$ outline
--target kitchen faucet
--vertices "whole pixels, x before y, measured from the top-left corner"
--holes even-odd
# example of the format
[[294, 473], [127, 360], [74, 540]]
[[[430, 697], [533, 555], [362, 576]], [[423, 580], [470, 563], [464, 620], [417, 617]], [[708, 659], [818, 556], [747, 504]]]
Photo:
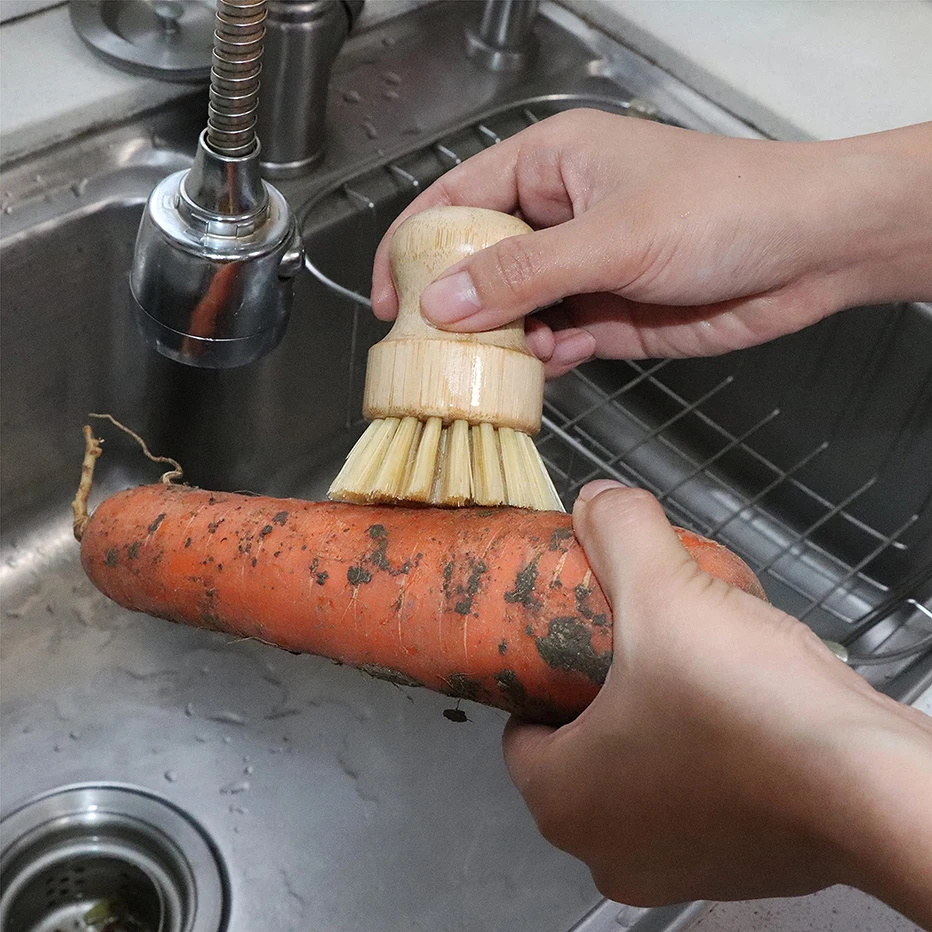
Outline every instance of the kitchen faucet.
[[[332, 64], [363, 4], [362, 0], [217, 0], [207, 126], [200, 136], [193, 165], [162, 180], [150, 195], [140, 224], [130, 278], [137, 320], [146, 341], [161, 354], [182, 363], [203, 368], [230, 368], [254, 362], [277, 346], [284, 334], [293, 301], [293, 279], [304, 263], [304, 249], [294, 216], [282, 193], [260, 176], [289, 177], [311, 168], [322, 158], [327, 87]], [[473, 59], [493, 71], [513, 71], [525, 66], [533, 52], [532, 27], [538, 0], [486, 0], [477, 29], [467, 32], [467, 51]]]
[[[261, 177], [262, 153], [258, 115], [264, 104], [270, 116], [264, 124], [269, 132], [269, 169], [293, 170], [314, 162], [322, 148], [322, 125], [329, 68], [362, 3], [343, 4], [340, 0], [218, 0], [211, 69], [207, 128], [201, 133], [192, 167], [164, 178], [150, 194], [140, 225], [130, 279], [137, 319], [146, 341], [166, 357], [197, 367], [226, 368], [252, 363], [275, 347], [284, 335], [293, 300], [293, 280], [303, 263], [303, 247], [294, 215], [282, 194]], [[273, 80], [266, 82], [270, 90], [262, 95], [260, 79], [268, 24]], [[284, 80], [285, 69], [306, 67], [306, 82]], [[291, 92], [286, 114], [282, 86]]]
[[528, 65], [536, 50], [532, 30], [539, 6], [539, 0], [486, 0], [477, 27], [467, 30], [467, 47], [470, 57], [490, 70], [510, 72], [521, 70]]

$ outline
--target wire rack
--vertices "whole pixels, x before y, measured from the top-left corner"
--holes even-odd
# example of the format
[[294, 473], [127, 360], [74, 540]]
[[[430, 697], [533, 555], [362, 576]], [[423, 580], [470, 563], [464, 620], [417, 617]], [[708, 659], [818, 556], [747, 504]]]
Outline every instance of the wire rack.
[[[921, 354], [899, 399], [909, 395], [897, 424], [886, 424], [883, 442], [870, 457], [857, 454], [859, 417], [862, 446], [872, 442], [871, 409], [891, 357], [901, 367], [905, 308], [892, 309], [861, 339], [857, 357], [820, 411], [805, 410], [825, 387], [819, 385], [845, 348], [845, 333], [828, 321], [791, 345], [706, 360], [590, 363], [548, 385], [539, 447], [565, 503], [570, 506], [583, 483], [605, 476], [655, 492], [674, 522], [725, 543], [741, 555], [761, 577], [771, 601], [810, 624], [821, 635], [845, 645], [850, 662], [881, 665], [886, 679], [932, 653], [932, 352]], [[513, 107], [347, 183], [330, 196], [329, 210], [352, 217], [356, 248], [366, 253], [359, 269], [366, 269], [390, 218], [445, 171], [483, 149], [561, 109], [591, 102], [546, 100]], [[325, 285], [355, 302], [348, 429], [357, 434], [366, 349], [380, 334], [368, 324], [367, 280], [337, 282], [309, 258], [308, 267]], [[768, 366], [793, 369], [778, 391], [768, 384]], [[623, 101], [608, 109], [645, 119], [645, 113]], [[359, 243], [359, 228], [366, 230], [369, 242]], [[911, 475], [911, 495], [902, 493]]]

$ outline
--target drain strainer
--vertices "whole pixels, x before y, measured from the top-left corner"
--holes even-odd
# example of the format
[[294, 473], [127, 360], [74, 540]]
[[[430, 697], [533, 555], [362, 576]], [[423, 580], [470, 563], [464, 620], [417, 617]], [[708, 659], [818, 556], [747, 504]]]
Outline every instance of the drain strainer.
[[174, 805], [146, 791], [128, 786], [95, 784], [70, 786], [41, 795], [0, 821], [0, 928], [4, 932], [220, 932], [226, 925], [227, 898], [225, 878], [214, 847], [196, 823]]

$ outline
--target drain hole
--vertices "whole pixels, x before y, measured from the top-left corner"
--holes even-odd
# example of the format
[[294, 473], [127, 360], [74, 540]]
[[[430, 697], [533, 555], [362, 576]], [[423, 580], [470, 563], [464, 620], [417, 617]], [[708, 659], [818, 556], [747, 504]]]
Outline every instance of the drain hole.
[[121, 786], [84, 784], [49, 792], [0, 820], [0, 932], [222, 932], [226, 924], [226, 883], [216, 852], [200, 828], [179, 809], [145, 791]]
[[75, 932], [158, 932], [162, 925], [161, 897], [158, 886], [148, 874], [140, 868], [118, 858], [87, 855], [79, 861], [71, 860], [49, 864], [43, 871], [35, 873], [12, 900], [6, 918], [5, 932], [64, 932], [67, 928]]

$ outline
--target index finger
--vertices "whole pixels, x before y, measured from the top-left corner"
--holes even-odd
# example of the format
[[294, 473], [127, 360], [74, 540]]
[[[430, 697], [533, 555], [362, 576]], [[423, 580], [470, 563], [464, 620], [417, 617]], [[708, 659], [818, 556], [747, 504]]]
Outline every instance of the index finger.
[[401, 223], [413, 214], [435, 206], [467, 206], [487, 208], [512, 214], [519, 205], [517, 168], [526, 130], [471, 157], [445, 174], [412, 201], [393, 222], [379, 244], [374, 260], [371, 297], [375, 315], [382, 320], [392, 320], [396, 316], [398, 307], [389, 265], [389, 248], [394, 232]]

